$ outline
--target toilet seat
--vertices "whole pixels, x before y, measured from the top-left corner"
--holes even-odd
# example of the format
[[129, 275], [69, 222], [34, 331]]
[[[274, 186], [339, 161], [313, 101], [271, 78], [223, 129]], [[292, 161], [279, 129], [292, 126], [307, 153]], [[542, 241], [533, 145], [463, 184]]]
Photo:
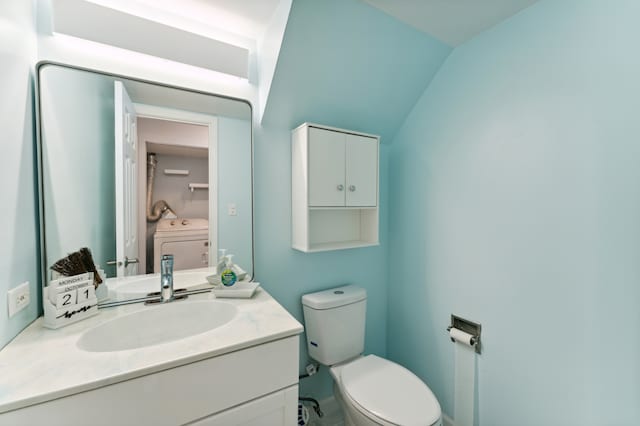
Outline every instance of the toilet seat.
[[368, 355], [342, 366], [340, 373], [341, 384], [345, 394], [353, 403], [354, 407], [363, 414], [381, 424], [387, 424], [409, 426], [430, 426], [437, 423], [441, 415], [440, 405], [430, 389], [415, 375], [400, 365], [374, 355]]

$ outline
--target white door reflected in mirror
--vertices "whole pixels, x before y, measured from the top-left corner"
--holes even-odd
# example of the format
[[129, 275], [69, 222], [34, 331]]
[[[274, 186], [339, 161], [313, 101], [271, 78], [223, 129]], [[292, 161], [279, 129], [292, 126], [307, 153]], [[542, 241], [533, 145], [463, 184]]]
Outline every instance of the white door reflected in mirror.
[[138, 262], [126, 261], [130, 259], [136, 259], [138, 255], [137, 216], [137, 139], [137, 116], [132, 102], [121, 81], [114, 81], [114, 88], [115, 158], [116, 213], [116, 248], [117, 276], [122, 277], [138, 274]]

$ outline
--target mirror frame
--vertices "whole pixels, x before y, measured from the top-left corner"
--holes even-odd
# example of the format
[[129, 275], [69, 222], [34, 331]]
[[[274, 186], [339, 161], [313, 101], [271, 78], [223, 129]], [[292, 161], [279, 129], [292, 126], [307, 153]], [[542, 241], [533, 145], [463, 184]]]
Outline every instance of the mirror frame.
[[251, 222], [251, 281], [255, 281], [256, 272], [255, 263], [255, 228], [254, 205], [254, 143], [253, 106], [249, 100], [178, 86], [157, 81], [143, 79], [80, 66], [45, 60], [37, 63], [35, 67], [35, 107], [37, 188], [39, 223], [40, 264], [42, 287], [48, 286], [48, 268], [46, 264], [46, 244], [45, 231], [46, 227], [45, 220], [43, 165], [43, 142], [41, 120], [41, 70], [47, 66], [52, 65], [73, 70], [89, 72], [115, 78], [119, 78], [158, 86], [176, 90], [181, 90], [196, 94], [219, 97], [228, 100], [241, 102], [247, 104], [250, 110], [250, 148], [251, 152], [250, 167], [250, 178], [251, 186], [250, 190]]

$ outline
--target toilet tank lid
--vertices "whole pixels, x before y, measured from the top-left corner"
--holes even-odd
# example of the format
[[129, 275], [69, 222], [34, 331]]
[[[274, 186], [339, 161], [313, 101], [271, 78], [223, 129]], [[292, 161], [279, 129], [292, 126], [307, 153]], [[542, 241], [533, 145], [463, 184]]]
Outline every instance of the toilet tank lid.
[[302, 304], [310, 308], [321, 310], [334, 308], [362, 301], [366, 299], [366, 289], [353, 285], [349, 285], [308, 294], [302, 296]]

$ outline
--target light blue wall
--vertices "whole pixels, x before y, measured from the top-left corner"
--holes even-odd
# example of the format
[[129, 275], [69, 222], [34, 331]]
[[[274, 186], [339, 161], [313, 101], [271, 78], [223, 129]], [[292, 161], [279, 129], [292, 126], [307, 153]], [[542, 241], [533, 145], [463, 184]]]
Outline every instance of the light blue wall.
[[[234, 254], [233, 261], [241, 267], [250, 271], [253, 267], [251, 248], [252, 237], [251, 232], [251, 199], [247, 196], [248, 190], [251, 186], [251, 175], [248, 160], [251, 156], [251, 122], [247, 120], [234, 119], [225, 117], [218, 117], [218, 180], [219, 184], [218, 203], [218, 247], [227, 249], [227, 254]], [[237, 216], [228, 216], [228, 206], [231, 202], [236, 205]]]
[[638, 54], [640, 4], [633, 0], [606, 2], [598, 0], [546, 0], [539, 3], [454, 50], [406, 120], [391, 147], [389, 168], [390, 250], [395, 279], [389, 283], [388, 350], [390, 357], [416, 371], [432, 387], [447, 414], [453, 414], [453, 348], [445, 331], [451, 312], [482, 323], [484, 352], [477, 359], [477, 424], [489, 426], [516, 425], [637, 425], [640, 414], [640, 308], [640, 119], [640, 58]]
[[[27, 1], [2, 1], [0, 5], [0, 108], [1, 149], [0, 172], [2, 206], [0, 210], [0, 285], [0, 349], [37, 316], [40, 284], [39, 271], [37, 227], [38, 223], [36, 189], [34, 109], [33, 95], [34, 89], [34, 66], [36, 54], [33, 4]], [[31, 305], [12, 318], [8, 317], [7, 291], [26, 281], [30, 282]]]
[[[385, 356], [387, 337], [386, 326], [388, 249], [387, 216], [388, 209], [387, 172], [388, 146], [382, 145], [380, 151], [380, 247], [375, 247], [307, 254], [291, 249], [291, 129], [306, 121], [381, 135], [383, 142], [390, 142], [392, 136], [450, 50], [447, 46], [356, 0], [294, 0], [263, 121], [263, 127], [257, 126], [254, 137], [255, 167], [255, 254], [257, 279], [286, 309], [303, 323], [301, 300], [303, 294], [345, 284], [353, 284], [365, 287], [368, 293], [368, 308], [365, 352]], [[321, 374], [301, 381], [301, 394], [322, 398], [331, 395], [331, 381], [326, 369], [322, 369]], [[302, 372], [308, 360], [304, 336], [301, 340], [300, 368]]]
[[266, 125], [293, 128], [306, 121], [314, 122], [381, 135], [383, 144], [389, 142], [451, 49], [437, 40], [398, 21], [359, 0], [294, 0], [290, 14], [263, 120]]

